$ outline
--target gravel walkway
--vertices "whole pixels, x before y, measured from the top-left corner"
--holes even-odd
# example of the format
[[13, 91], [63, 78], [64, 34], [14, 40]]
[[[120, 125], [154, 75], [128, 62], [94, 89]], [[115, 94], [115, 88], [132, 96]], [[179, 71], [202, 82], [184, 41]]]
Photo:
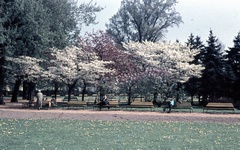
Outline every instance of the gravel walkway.
[[213, 114], [193, 113], [184, 113], [174, 112], [170, 113], [154, 112], [150, 112], [128, 111], [120, 111], [122, 110], [115, 111], [111, 110], [109, 111], [101, 110], [103, 111], [91, 110], [63, 110], [59, 109], [45, 110], [26, 109], [8, 108], [4, 108], [0, 107], [0, 118], [8, 118], [31, 119], [61, 119], [84, 120], [93, 120], [116, 121], [151, 121], [155, 122], [168, 121], [177, 121], [186, 122], [184, 121], [193, 122], [206, 122], [229, 123], [240, 123], [240, 114]]

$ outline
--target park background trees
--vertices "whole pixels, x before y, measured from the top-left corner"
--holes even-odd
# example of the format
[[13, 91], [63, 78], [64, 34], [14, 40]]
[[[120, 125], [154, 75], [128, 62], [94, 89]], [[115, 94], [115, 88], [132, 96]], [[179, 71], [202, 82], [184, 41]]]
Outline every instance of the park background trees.
[[[191, 64], [195, 57], [195, 56], [199, 54], [199, 50], [192, 50], [188, 47], [177, 43], [142, 42], [144, 43], [136, 42], [131, 42], [127, 43], [124, 43], [124, 48], [136, 58], [139, 65], [138, 65], [141, 69], [143, 77], [142, 76], [142, 81], [147, 80], [147, 84], [150, 80], [153, 80], [150, 85], [146, 84], [141, 87], [146, 93], [146, 91], [152, 94], [159, 94], [163, 97], [170, 97], [174, 95], [178, 96], [178, 88], [179, 85], [186, 82], [191, 77], [201, 77], [201, 72], [204, 68], [199, 64]], [[151, 89], [149, 92], [148, 88]]]
[[106, 68], [106, 65], [111, 63], [110, 61], [106, 61], [100, 60], [98, 56], [93, 52], [90, 52], [86, 50], [73, 46], [69, 47], [67, 47], [62, 50], [56, 49], [51, 49], [51, 53], [52, 59], [50, 62], [50, 66], [48, 68], [49, 78], [53, 79], [57, 79], [58, 81], [66, 84], [68, 88], [68, 100], [69, 102], [71, 98], [71, 94], [74, 88], [78, 82], [82, 82], [84, 86], [83, 89], [87, 88], [86, 87], [86, 82], [92, 82], [98, 78], [98, 77], [110, 72], [112, 72], [112, 70]]
[[128, 81], [128, 85], [131, 85], [129, 80], [125, 77], [134, 76], [135, 73], [136, 75], [137, 70], [136, 65], [131, 58], [133, 56], [128, 54], [123, 51], [122, 46], [114, 42], [114, 40], [110, 35], [105, 32], [101, 31], [97, 31], [97, 32], [88, 33], [84, 36], [86, 37], [79, 38], [79, 46], [83, 48], [84, 49], [86, 49], [90, 52], [95, 52], [100, 59], [100, 60], [107, 61], [111, 61], [112, 63], [108, 65], [107, 64], [107, 68], [115, 70], [113, 71], [115, 72], [108, 73], [103, 76], [100, 76], [95, 82], [98, 90], [96, 91], [99, 93], [100, 99], [104, 94], [109, 93], [118, 93], [118, 89], [121, 82], [126, 80]]
[[134, 41], [137, 42], [150, 41], [155, 42], [160, 40], [164, 37], [164, 33], [167, 32], [168, 28], [173, 26], [182, 23], [182, 19], [179, 13], [175, 10], [175, 6], [177, 2], [176, 0], [161, 0], [163, 1], [155, 0], [124, 0], [121, 2], [121, 6], [117, 13], [110, 19], [110, 23], [106, 25], [107, 27], [107, 32], [114, 37], [117, 43]]
[[239, 99], [240, 97], [239, 91], [240, 89], [240, 31], [236, 36], [233, 41], [233, 47], [230, 47], [226, 52], [225, 59], [226, 57], [226, 62], [228, 66], [227, 67], [229, 68], [226, 73], [231, 77], [230, 79], [230, 83], [228, 79], [228, 96], [232, 96], [236, 99]]
[[[4, 104], [3, 97], [3, 91], [6, 79], [6, 74], [6, 66], [11, 64], [7, 64], [6, 57], [11, 57], [15, 58], [21, 56], [26, 56], [40, 58], [44, 57], [47, 50], [52, 47], [63, 48], [67, 46], [74, 39], [71, 37], [77, 36], [83, 24], [89, 24], [94, 23], [95, 13], [103, 9], [96, 4], [88, 3], [83, 3], [78, 6], [76, 2], [71, 0], [56, 0], [50, 1], [46, 0], [38, 1], [24, 0], [20, 0], [4, 1], [6, 0], [0, 2], [1, 14], [1, 24], [0, 26], [2, 30], [0, 34], [1, 38], [0, 44], [1, 54], [0, 72], [1, 76], [0, 91], [0, 104]], [[27, 86], [27, 82], [22, 81]]]
[[207, 103], [207, 101], [217, 101], [221, 99], [228, 99], [228, 98], [236, 100], [240, 98], [237, 91], [238, 91], [239, 69], [238, 65], [239, 63], [239, 52], [238, 48], [239, 42], [239, 34], [234, 38], [233, 43], [234, 46], [229, 48], [225, 50], [222, 45], [219, 41], [217, 37], [214, 35], [212, 30], [210, 30], [208, 39], [207, 39], [205, 44], [200, 40], [201, 38], [197, 36], [195, 37], [191, 34], [188, 39], [187, 44], [192, 48], [199, 48], [200, 52], [195, 59], [196, 60], [192, 63], [201, 64], [206, 68], [203, 70], [203, 74], [201, 78], [191, 78], [186, 84], [186, 89], [189, 94], [198, 96], [199, 100], [203, 102], [203, 103]]
[[[128, 103], [130, 103], [132, 98], [136, 95], [144, 95], [147, 100], [153, 100], [147, 95], [153, 95], [155, 101], [158, 99], [157, 94], [162, 99], [175, 95], [179, 99], [181, 93], [188, 93], [191, 97], [196, 96], [205, 100], [217, 100], [222, 97], [228, 97], [234, 99], [239, 99], [238, 89], [239, 91], [239, 32], [233, 41], [235, 45], [226, 51], [211, 30], [206, 44], [202, 42], [201, 38], [192, 34], [186, 44], [162, 42], [162, 38], [169, 27], [179, 25], [182, 21], [180, 14], [175, 10], [176, 0], [160, 1], [154, 0], [150, 1], [130, 0], [123, 0], [120, 9], [110, 20], [106, 32], [100, 31], [87, 34], [81, 37], [79, 34], [84, 24], [88, 25], [95, 22], [96, 13], [102, 10], [102, 7], [92, 3], [83, 3], [79, 5], [74, 0], [55, 0], [51, 1], [45, 0], [36, 1], [26, 0], [20, 0], [4, 1], [0, 2], [0, 30], [0, 47], [1, 51], [0, 56], [0, 104], [4, 104], [3, 97], [5, 85], [11, 85], [13, 93], [12, 102], [17, 102], [19, 85], [23, 85], [23, 99], [30, 99], [37, 88], [50, 87], [53, 83], [58, 90], [57, 84], [64, 83], [68, 86], [68, 96], [69, 100], [74, 86], [82, 87], [81, 93], [85, 94], [87, 85], [92, 85], [98, 87], [96, 92], [100, 92], [100, 95], [111, 93], [117, 94], [124, 93], [128, 94]], [[34, 67], [36, 69], [41, 67], [41, 71], [34, 70], [34, 73], [27, 70]], [[57, 89], [53, 95], [57, 96]], [[32, 60], [36, 60], [35, 64]]]

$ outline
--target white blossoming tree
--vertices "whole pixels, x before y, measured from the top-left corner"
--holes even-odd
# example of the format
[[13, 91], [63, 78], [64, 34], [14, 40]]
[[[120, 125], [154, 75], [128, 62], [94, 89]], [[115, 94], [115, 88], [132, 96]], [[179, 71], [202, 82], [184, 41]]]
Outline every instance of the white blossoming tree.
[[81, 81], [83, 82], [86, 81], [94, 81], [99, 75], [103, 75], [106, 73], [114, 71], [109, 69], [108, 69], [104, 66], [112, 62], [108, 61], [104, 61], [100, 60], [94, 52], [90, 52], [74, 46], [69, 46], [62, 50], [56, 49], [55, 48], [51, 49], [52, 60], [50, 61], [51, 65], [48, 67], [50, 79], [56, 79], [60, 82], [62, 82], [66, 84], [68, 88], [68, 101], [70, 101], [71, 97], [71, 93], [76, 84]]
[[[127, 52], [133, 54], [133, 55], [145, 73], [150, 68], [150, 70], [156, 70], [146, 73], [151, 75], [151, 80], [152, 81], [153, 77], [158, 80], [154, 80], [155, 82], [150, 82], [152, 84], [147, 87], [153, 87], [159, 93], [165, 96], [169, 96], [168, 94], [172, 89], [177, 84], [186, 82], [189, 78], [193, 76], [200, 77], [203, 67], [200, 65], [190, 64], [194, 60], [194, 56], [200, 52], [197, 50], [190, 50], [190, 48], [182, 45], [178, 43], [164, 43], [156, 42], [158, 43], [150, 42], [145, 42], [141, 43], [137, 42], [131, 42], [127, 43], [122, 43]], [[148, 75], [145, 75], [145, 80], [146, 80]], [[149, 77], [147, 80], [150, 80]]]
[[13, 80], [15, 81], [13, 93], [11, 100], [11, 102], [17, 102], [17, 98], [20, 85], [25, 81], [26, 81], [32, 84], [31, 85], [29, 88], [27, 95], [27, 99], [32, 100], [33, 100], [34, 96], [35, 88], [37, 82], [42, 78], [44, 70], [40, 65], [41, 62], [43, 62], [43, 60], [32, 57], [26, 56], [18, 56], [20, 57], [12, 58], [8, 57], [7, 60], [8, 61], [12, 63], [14, 63], [15, 64], [8, 67], [7, 68], [11, 75], [12, 73]]

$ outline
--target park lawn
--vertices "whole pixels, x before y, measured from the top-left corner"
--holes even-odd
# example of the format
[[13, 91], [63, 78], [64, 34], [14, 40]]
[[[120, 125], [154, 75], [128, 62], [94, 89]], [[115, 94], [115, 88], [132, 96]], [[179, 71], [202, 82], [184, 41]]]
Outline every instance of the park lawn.
[[141, 149], [145, 150], [150, 149], [156, 150], [163, 149], [171, 149], [175, 150], [190, 149], [195, 150], [199, 149], [210, 150], [216, 149], [220, 150], [231, 149], [238, 149], [240, 146], [240, 124], [212, 123], [179, 122], [146, 122], [138, 121], [140, 122], [126, 121], [90, 121], [68, 120], [58, 120], [38, 119], [34, 120], [30, 119], [6, 119], [0, 118], [0, 150], [16, 150], [20, 149], [33, 150], [56, 150], [54, 149], [63, 150], [97, 150], [95, 149], [104, 150], [108, 149], [111, 150], [125, 150], [130, 149], [134, 150]]

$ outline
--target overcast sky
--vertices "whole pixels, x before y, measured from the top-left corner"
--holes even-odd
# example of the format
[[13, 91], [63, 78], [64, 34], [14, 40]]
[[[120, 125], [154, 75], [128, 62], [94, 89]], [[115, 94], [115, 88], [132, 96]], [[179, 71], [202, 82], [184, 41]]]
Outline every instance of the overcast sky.
[[[240, 30], [240, 0], [179, 0], [176, 6], [176, 9], [180, 14], [184, 23], [177, 27], [167, 29], [169, 32], [165, 34], [165, 39], [163, 40], [170, 41], [176, 41], [177, 38], [181, 43], [185, 43], [192, 32], [194, 36], [199, 35], [204, 42], [207, 40], [209, 33], [210, 29], [212, 29], [214, 34], [219, 40], [221, 42], [227, 47], [232, 47], [234, 38]], [[83, 31], [100, 30], [98, 29], [104, 30], [106, 29], [105, 24], [109, 22], [109, 20], [113, 15], [117, 13], [118, 9], [120, 8], [121, 0], [93, 0], [93, 2], [97, 2], [101, 6], [106, 8], [99, 13], [97, 13], [97, 21], [100, 22], [96, 25], [88, 27], [84, 27]], [[90, 0], [79, 0], [79, 2], [87, 2]]]

